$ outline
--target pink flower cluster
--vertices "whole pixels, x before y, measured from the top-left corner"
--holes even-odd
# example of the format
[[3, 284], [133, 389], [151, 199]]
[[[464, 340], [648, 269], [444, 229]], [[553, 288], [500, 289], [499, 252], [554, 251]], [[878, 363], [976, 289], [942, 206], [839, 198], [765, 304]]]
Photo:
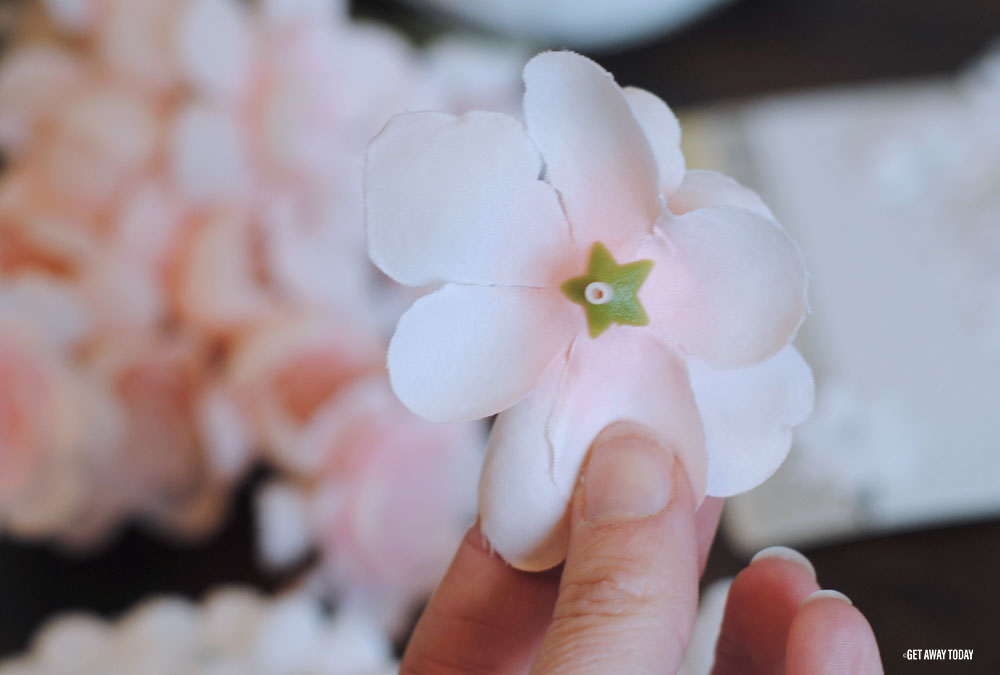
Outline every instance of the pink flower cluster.
[[521, 56], [448, 41], [417, 52], [392, 32], [350, 22], [336, 4], [323, 0], [46, 0], [57, 39], [18, 45], [0, 67], [0, 147], [6, 159], [0, 190], [0, 531], [84, 547], [99, 542], [122, 521], [134, 518], [172, 534], [193, 538], [211, 531], [223, 516], [230, 490], [253, 461], [268, 461], [309, 505], [298, 523], [322, 554], [320, 568], [341, 595], [359, 594], [388, 607], [384, 592], [410, 600], [435, 582], [472, 515], [483, 440], [478, 425], [435, 425], [416, 418], [390, 396], [383, 368], [387, 333], [403, 306], [399, 290], [373, 270], [364, 253], [361, 180], [365, 145], [391, 115], [406, 108], [508, 107], [516, 100]]

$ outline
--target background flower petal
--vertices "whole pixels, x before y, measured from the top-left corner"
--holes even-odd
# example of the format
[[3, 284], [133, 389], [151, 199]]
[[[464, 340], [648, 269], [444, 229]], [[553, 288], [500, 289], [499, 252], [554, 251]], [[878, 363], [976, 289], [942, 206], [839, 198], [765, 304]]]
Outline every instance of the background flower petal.
[[733, 367], [754, 363], [776, 353], [790, 341], [806, 313], [806, 271], [800, 251], [776, 222], [755, 212], [736, 207], [720, 206], [696, 210], [679, 217], [667, 216], [661, 223], [663, 237], [650, 237], [638, 250], [636, 257], [654, 259], [656, 264], [640, 292], [640, 298], [658, 335], [716, 367]]
[[683, 174], [683, 181], [672, 194], [668, 193], [668, 208], [676, 215], [681, 215], [697, 209], [715, 206], [729, 206], [740, 207], [753, 211], [773, 220], [773, 214], [756, 192], [742, 185], [734, 179], [715, 171], [705, 170], [690, 170]]
[[463, 421], [489, 416], [511, 406], [531, 391], [558, 353], [569, 345], [573, 334], [583, 328], [583, 319], [558, 291], [509, 287], [458, 286], [450, 284], [416, 302], [400, 319], [388, 353], [388, 368], [393, 389], [406, 406], [422, 417], [439, 422]]
[[663, 100], [644, 89], [633, 87], [627, 87], [623, 90], [635, 116], [647, 138], [657, 163], [661, 194], [665, 198], [673, 194], [681, 184], [685, 176], [685, 159], [680, 149], [681, 129], [677, 117]]
[[366, 175], [366, 201], [369, 250], [372, 259], [384, 272], [401, 283], [418, 286], [442, 281], [498, 285], [521, 284], [542, 286], [553, 283], [553, 258], [572, 245], [555, 190], [540, 180], [541, 158], [518, 121], [499, 113], [473, 112], [458, 117], [428, 112], [401, 115], [393, 118], [369, 146]]
[[591, 60], [570, 52], [546, 52], [533, 58], [524, 69], [525, 88], [524, 111], [529, 130], [545, 160], [545, 179], [559, 191], [575, 239], [585, 248], [599, 239], [613, 251], [621, 243], [649, 233], [661, 210], [657, 180], [657, 169], [652, 149], [628, 102], [612, 76]]
[[813, 407], [814, 387], [812, 372], [796, 348], [788, 346], [769, 359], [748, 367], [729, 370], [716, 370], [695, 359], [688, 362], [691, 383], [704, 426], [706, 445], [708, 449], [708, 495], [726, 497], [754, 488], [774, 473], [786, 457], [792, 440], [792, 427], [807, 419]]

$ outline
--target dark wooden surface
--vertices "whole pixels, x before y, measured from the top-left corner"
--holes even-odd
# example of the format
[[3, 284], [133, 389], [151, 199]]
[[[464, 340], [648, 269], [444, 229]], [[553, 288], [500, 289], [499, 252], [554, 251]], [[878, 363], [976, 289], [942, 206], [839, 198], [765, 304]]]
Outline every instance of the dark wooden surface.
[[[953, 73], [1000, 34], [1000, 0], [744, 0], [675, 35], [631, 49], [594, 55], [623, 82], [647, 87], [678, 107], [762, 94], [840, 84]], [[1000, 673], [1000, 519], [809, 549], [823, 585], [846, 592], [869, 617], [878, 635], [887, 673]], [[217, 583], [244, 582], [271, 589], [283, 581], [259, 570], [252, 561], [252, 523], [247, 490], [240, 493], [227, 528], [210, 541], [195, 547], [168, 546], [132, 528], [102, 555], [85, 559], [67, 557], [44, 546], [25, 546], [0, 539], [0, 656], [23, 648], [38, 622], [56, 610], [85, 607], [113, 616], [149, 593], [176, 592], [196, 598]], [[902, 651], [913, 648], [975, 648], [973, 663], [936, 664], [904, 661]], [[387, 0], [358, 2], [357, 13], [407, 25], [415, 21], [412, 11]], [[733, 574], [746, 563], [719, 540], [709, 562], [706, 580]], [[433, 24], [419, 18], [422, 33]]]

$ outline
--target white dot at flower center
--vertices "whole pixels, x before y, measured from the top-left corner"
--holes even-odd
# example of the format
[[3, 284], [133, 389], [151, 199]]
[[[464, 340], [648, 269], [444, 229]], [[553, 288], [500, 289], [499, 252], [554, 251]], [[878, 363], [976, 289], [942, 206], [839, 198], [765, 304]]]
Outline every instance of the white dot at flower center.
[[608, 283], [595, 281], [587, 285], [584, 295], [586, 300], [593, 305], [598, 305], [605, 304], [611, 301], [614, 295], [613, 289]]

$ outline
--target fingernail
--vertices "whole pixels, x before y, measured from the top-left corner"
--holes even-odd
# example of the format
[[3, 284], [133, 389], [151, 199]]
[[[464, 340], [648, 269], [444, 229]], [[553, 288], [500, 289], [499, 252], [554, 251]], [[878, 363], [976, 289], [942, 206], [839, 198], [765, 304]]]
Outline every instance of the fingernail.
[[829, 598], [838, 600], [846, 603], [849, 605], [853, 605], [852, 601], [847, 596], [840, 592], [833, 590], [826, 589], [815, 591], [804, 599], [800, 606], [800, 608], [813, 601], [824, 598]]
[[592, 446], [584, 477], [584, 513], [588, 522], [609, 518], [643, 518], [662, 511], [670, 501], [673, 479], [673, 456], [646, 427], [632, 423], [619, 422], [609, 426], [596, 438]]
[[817, 578], [815, 569], [807, 557], [795, 550], [784, 546], [774, 546], [763, 549], [753, 556], [750, 562], [751, 565], [761, 560], [772, 558], [776, 558], [797, 564], [806, 569], [814, 580]]

